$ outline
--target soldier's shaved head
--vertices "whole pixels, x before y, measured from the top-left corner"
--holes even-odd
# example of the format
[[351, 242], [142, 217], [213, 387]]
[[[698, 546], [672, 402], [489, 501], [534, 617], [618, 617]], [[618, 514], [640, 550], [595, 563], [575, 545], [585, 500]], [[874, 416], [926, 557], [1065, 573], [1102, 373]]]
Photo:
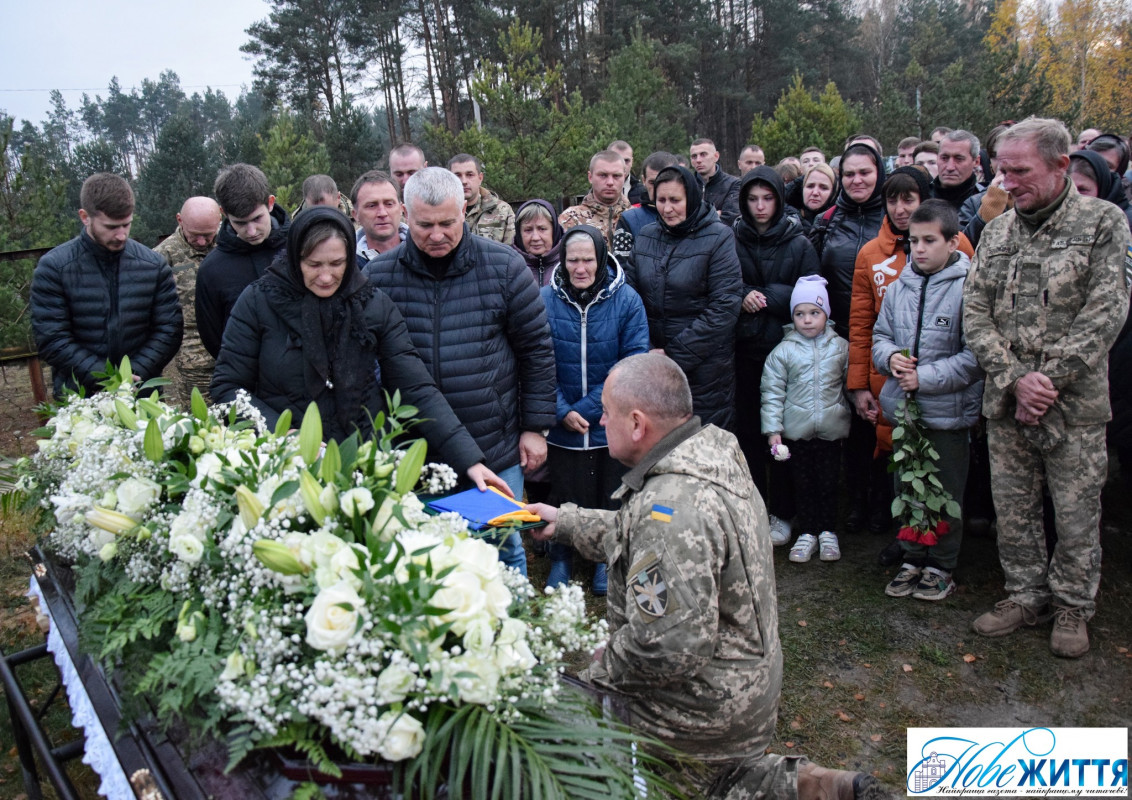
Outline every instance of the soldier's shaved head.
[[211, 247], [221, 223], [221, 209], [218, 203], [211, 198], [203, 196], [194, 196], [186, 200], [177, 216], [177, 222], [186, 241], [195, 249], [203, 251]]
[[605, 389], [606, 396], [623, 409], [629, 407], [638, 408], [653, 417], [676, 421], [677, 426], [693, 414], [692, 398], [688, 382], [680, 367], [670, 358], [660, 353], [646, 353], [628, 357], [619, 362], [611, 372], [610, 377], [617, 376], [611, 393], [608, 382]]

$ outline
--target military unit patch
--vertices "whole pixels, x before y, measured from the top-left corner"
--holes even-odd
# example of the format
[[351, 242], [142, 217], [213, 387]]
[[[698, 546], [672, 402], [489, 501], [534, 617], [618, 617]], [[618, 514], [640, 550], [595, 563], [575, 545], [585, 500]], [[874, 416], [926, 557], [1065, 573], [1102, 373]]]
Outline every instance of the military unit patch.
[[640, 567], [634, 567], [629, 574], [628, 582], [639, 610], [648, 617], [656, 619], [662, 618], [669, 609], [670, 599], [667, 583], [663, 574], [659, 560], [653, 555], [643, 560]]
[[651, 511], [651, 519], [666, 522], [671, 522], [675, 509], [657, 504], [653, 504]]

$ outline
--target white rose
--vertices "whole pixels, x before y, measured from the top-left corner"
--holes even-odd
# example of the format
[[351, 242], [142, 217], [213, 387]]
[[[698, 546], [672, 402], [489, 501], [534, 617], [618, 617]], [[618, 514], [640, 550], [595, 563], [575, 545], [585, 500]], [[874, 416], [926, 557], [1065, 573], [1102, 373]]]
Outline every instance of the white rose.
[[206, 531], [200, 523], [198, 515], [182, 512], [171, 523], [169, 532], [170, 540], [184, 536], [190, 536], [203, 543], [206, 535]]
[[312, 533], [304, 544], [301, 559], [305, 565], [318, 567], [329, 566], [333, 557], [348, 545], [343, 540], [334, 534], [320, 530]]
[[412, 687], [416, 679], [416, 675], [403, 664], [394, 662], [384, 669], [378, 677], [378, 702], [382, 704], [390, 704], [403, 701]]
[[483, 655], [488, 653], [495, 639], [492, 623], [489, 618], [483, 616], [471, 621], [466, 627], [462, 642], [465, 650]]
[[117, 555], [118, 547], [116, 541], [111, 541], [101, 547], [98, 554], [100, 559], [105, 563], [113, 559]]
[[456, 538], [451, 544], [453, 557], [456, 563], [460, 563], [463, 569], [473, 572], [485, 582], [496, 580], [500, 576], [501, 569], [497, 548], [481, 540], [472, 538]]
[[485, 605], [487, 612], [497, 619], [504, 619], [507, 615], [513, 599], [512, 594], [501, 580], [494, 580], [484, 585], [483, 589], [485, 598]]
[[[404, 530], [397, 534], [397, 539], [404, 551], [404, 556], [400, 556], [396, 547], [391, 547], [386, 557], [387, 562], [397, 562], [394, 575], [399, 584], [408, 581], [408, 571], [406, 564], [410, 561], [421, 565], [425, 564], [441, 543], [440, 538], [431, 533], [417, 530]], [[423, 550], [428, 551], [414, 557], [413, 554]]]
[[203, 543], [192, 533], [183, 533], [176, 536], [171, 536], [169, 542], [169, 551], [182, 560], [191, 564], [196, 564], [201, 560], [203, 553]]
[[486, 597], [478, 577], [471, 573], [457, 570], [446, 576], [441, 588], [431, 597], [431, 605], [449, 610], [438, 618], [443, 622], [451, 622], [453, 632], [457, 635], [463, 635], [473, 620], [486, 614]]
[[374, 507], [375, 502], [371, 493], [365, 488], [359, 487], [343, 492], [339, 499], [339, 504], [343, 513], [350, 517], [357, 517], [367, 513]]
[[129, 516], [138, 517], [154, 503], [160, 497], [161, 489], [160, 485], [150, 480], [144, 478], [130, 477], [117, 487], [118, 506], [117, 510]]
[[456, 687], [459, 700], [465, 702], [485, 705], [498, 700], [498, 685], [500, 674], [495, 664], [489, 659], [473, 653], [465, 653], [450, 660], [446, 665], [445, 674], [451, 684]]
[[191, 484], [195, 488], [201, 488], [204, 483], [208, 478], [213, 477], [218, 478], [223, 464], [218, 456], [213, 453], [209, 452], [203, 454], [196, 459], [195, 464], [197, 472], [196, 477], [192, 479]]
[[363, 607], [363, 602], [353, 587], [344, 581], [319, 592], [305, 617], [307, 629], [306, 641], [312, 647], [318, 650], [340, 654], [345, 650], [347, 643], [354, 633]]
[[383, 538], [388, 539], [404, 528], [400, 520], [395, 517], [393, 512], [397, 505], [397, 501], [391, 496], [387, 496], [375, 517], [372, 527], [374, 531], [379, 533]]
[[73, 425], [70, 431], [70, 439], [75, 448], [80, 445], [95, 431], [96, 427], [94, 423], [84, 418], [79, 418]]
[[383, 715], [378, 724], [388, 729], [378, 749], [379, 755], [390, 761], [398, 761], [415, 757], [421, 752], [425, 738], [425, 732], [421, 722], [408, 714], [390, 711]]
[[338, 496], [335, 486], [331, 484], [323, 488], [319, 495], [319, 502], [327, 513], [331, 514], [338, 509]]
[[361, 589], [362, 581], [354, 572], [360, 568], [361, 563], [359, 555], [364, 555], [367, 551], [363, 546], [355, 544], [343, 548], [333, 555], [329, 563], [330, 569], [342, 580], [352, 585], [357, 589]]
[[526, 624], [516, 619], [507, 619], [503, 623], [501, 632], [497, 640], [496, 656], [495, 660], [500, 669], [506, 672], [515, 671], [523, 671], [533, 668], [537, 662], [526, 640], [527, 630]]

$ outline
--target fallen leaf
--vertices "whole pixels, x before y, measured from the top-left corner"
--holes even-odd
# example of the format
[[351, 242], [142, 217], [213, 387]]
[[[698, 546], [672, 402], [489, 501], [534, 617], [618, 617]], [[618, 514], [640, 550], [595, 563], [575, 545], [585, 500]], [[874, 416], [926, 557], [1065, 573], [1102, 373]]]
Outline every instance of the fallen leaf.
[[804, 620], [798, 620], [798, 625], [802, 627], [806, 627], [808, 623]]
[[852, 717], [842, 710], [836, 710], [836, 716], [843, 722], [848, 722], [852, 720]]
[[843, 639], [838, 641], [838, 645], [841, 646], [845, 646], [846, 644], [847, 643], [845, 639]]
[[1124, 654], [1129, 652], [1129, 649], [1126, 647], [1118, 647], [1116, 652]]
[[880, 708], [886, 708], [887, 706], [887, 704], [883, 701], [878, 704], [879, 709]]
[[790, 722], [790, 726], [791, 730], [800, 730], [802, 727], [802, 723], [800, 719], [796, 719]]
[[831, 689], [835, 687], [834, 686], [829, 680], [823, 682], [823, 687]]
[[865, 699], [865, 695], [862, 693], [858, 693], [854, 695], [855, 699], [859, 701], [863, 701]]
[[861, 665], [865, 668], [870, 668], [872, 667], [871, 663], [864, 663]]
[[968, 653], [963, 656], [963, 661], [967, 663], [971, 663], [976, 662], [977, 658], [974, 654]]
[[953, 677], [952, 673], [950, 671], [946, 673], [945, 676], [949, 678]]
[[903, 664], [902, 668], [904, 672], [909, 673], [913, 671], [913, 669], [912, 665], [906, 663], [904, 664]]
[[785, 742], [785, 747], [789, 749], [790, 749], [794, 748], [795, 744], [793, 741], [789, 741]]
[[875, 743], [880, 742], [882, 738], [882, 734], [874, 734], [870, 736], [870, 740]]

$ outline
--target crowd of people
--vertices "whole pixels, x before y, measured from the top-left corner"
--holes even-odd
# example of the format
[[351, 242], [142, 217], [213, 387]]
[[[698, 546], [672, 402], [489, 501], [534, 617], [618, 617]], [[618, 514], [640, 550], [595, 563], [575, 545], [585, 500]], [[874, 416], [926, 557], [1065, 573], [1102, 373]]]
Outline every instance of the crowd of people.
[[[276, 203], [262, 170], [244, 163], [222, 169], [211, 197], [187, 198], [173, 233], [153, 251], [128, 238], [134, 199], [125, 179], [99, 172], [82, 185], [80, 236], [43, 256], [34, 274], [30, 308], [40, 354], [53, 368], [55, 389], [97, 390], [94, 374], [127, 354], [139, 380], [169, 372], [171, 398], [186, 404], [193, 387], [218, 403], [246, 390], [268, 422], [317, 402], [328, 436], [371, 435], [370, 421], [395, 389], [429, 420], [419, 430], [439, 456], [474, 484], [528, 499], [548, 522], [549, 587], [570, 581], [590, 559], [593, 592], [608, 595], [612, 637], [590, 673], [597, 686], [629, 696], [635, 723], [714, 767], [699, 777], [714, 797], [754, 797], [773, 784], [801, 796], [867, 796], [869, 781], [790, 760], [765, 762], [781, 677], [771, 547], [789, 545], [789, 562], [840, 560], [844, 534], [869, 530], [887, 537], [878, 558], [897, 569], [885, 594], [939, 602], [954, 592], [964, 530], [996, 526], [1007, 597], [971, 624], [981, 636], [1000, 636], [1053, 620], [1049, 648], [1063, 658], [1085, 654], [1100, 574], [1100, 491], [1105, 479], [1109, 351], [1122, 358], [1129, 291], [1128, 144], [1119, 136], [1085, 130], [1075, 143], [1058, 120], [1032, 118], [996, 127], [983, 141], [969, 131], [938, 128], [928, 140], [902, 139], [889, 160], [875, 137], [856, 134], [832, 157], [813, 146], [770, 167], [760, 146], [748, 145], [729, 176], [711, 139], [699, 138], [683, 153], [653, 152], [635, 175], [633, 148], [619, 140], [590, 158], [586, 196], [560, 212], [543, 197], [512, 205], [487, 188], [485, 164], [467, 153], [430, 168], [420, 147], [402, 143], [344, 195], [327, 175], [310, 176], [294, 218]], [[938, 484], [962, 507], [932, 539], [894, 536], [893, 433], [904, 398], [917, 399], [921, 427], [937, 453]], [[517, 533], [502, 533], [500, 560], [526, 573], [526, 550]], [[1055, 516], [1056, 546], [1048, 553], [1042, 505], [1047, 493]]]

